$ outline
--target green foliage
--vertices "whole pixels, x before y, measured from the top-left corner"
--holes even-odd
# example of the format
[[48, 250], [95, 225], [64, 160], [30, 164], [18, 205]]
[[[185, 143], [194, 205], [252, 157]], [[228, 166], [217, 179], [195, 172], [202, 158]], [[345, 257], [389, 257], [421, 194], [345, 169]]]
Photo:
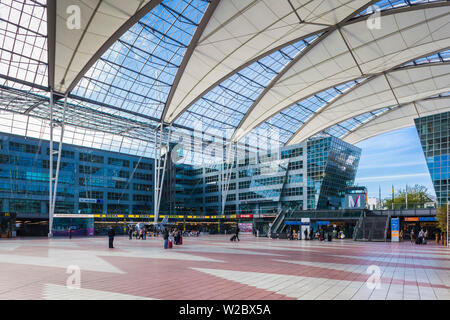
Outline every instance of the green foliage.
[[442, 233], [443, 232], [447, 232], [447, 205], [444, 205], [439, 208], [438, 209], [436, 214], [438, 221], [438, 226]]
[[[425, 203], [433, 201], [426, 187], [421, 185], [416, 184], [414, 187], [408, 187], [408, 207], [411, 208], [418, 207], [422, 207]], [[402, 207], [406, 207], [406, 189], [402, 189], [397, 191], [394, 198], [394, 207], [397, 208]], [[389, 209], [392, 207], [392, 199], [386, 199], [383, 205]]]

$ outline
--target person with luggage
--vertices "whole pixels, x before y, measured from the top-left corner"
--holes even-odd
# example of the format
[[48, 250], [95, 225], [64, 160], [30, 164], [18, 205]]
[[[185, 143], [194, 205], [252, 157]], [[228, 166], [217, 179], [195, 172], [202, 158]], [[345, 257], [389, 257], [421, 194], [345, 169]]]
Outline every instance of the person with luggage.
[[418, 236], [417, 241], [416, 243], [418, 244], [422, 244], [423, 242], [424, 233], [423, 229], [421, 229]]
[[239, 236], [239, 234], [240, 230], [238, 224], [236, 227], [236, 233], [235, 234], [237, 242], [238, 241], [240, 241]]
[[164, 249], [167, 249], [168, 248], [169, 234], [167, 227], [166, 229], [165, 227], [163, 233], [164, 245]]
[[169, 235], [168, 242], [169, 240], [168, 244], [168, 248], [172, 248], [173, 247], [174, 239], [174, 234], [173, 230], [170, 230]]

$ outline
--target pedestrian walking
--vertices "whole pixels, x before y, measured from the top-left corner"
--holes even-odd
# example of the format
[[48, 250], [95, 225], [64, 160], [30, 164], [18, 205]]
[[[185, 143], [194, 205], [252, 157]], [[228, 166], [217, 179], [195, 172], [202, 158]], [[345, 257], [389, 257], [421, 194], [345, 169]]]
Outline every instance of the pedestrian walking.
[[129, 240], [132, 240], [133, 233], [133, 229], [130, 225], [128, 233], [129, 235]]
[[235, 237], [236, 235], [236, 240], [240, 241], [239, 236], [239, 234], [240, 230], [238, 224], [236, 227]]
[[114, 248], [113, 244], [115, 235], [115, 231], [114, 231], [112, 226], [111, 225], [108, 231], [109, 243], [109, 248]]
[[70, 226], [68, 230], [69, 239], [73, 238], [72, 237], [72, 230]]
[[308, 240], [308, 231], [305, 227], [304, 234], [304, 239], [307, 240]]
[[167, 229], [168, 228], [164, 228], [163, 234], [164, 244], [164, 249], [167, 249], [168, 245], [169, 233]]

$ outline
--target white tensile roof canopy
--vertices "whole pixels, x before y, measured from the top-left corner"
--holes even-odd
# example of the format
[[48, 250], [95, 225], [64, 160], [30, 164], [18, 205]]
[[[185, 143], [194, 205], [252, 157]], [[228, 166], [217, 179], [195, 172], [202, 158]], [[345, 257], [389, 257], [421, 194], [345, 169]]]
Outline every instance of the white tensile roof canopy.
[[[318, 134], [334, 135], [354, 143], [380, 133], [414, 124], [413, 119], [420, 116], [448, 111], [450, 33], [448, 27], [450, 20], [450, 5], [449, 1], [278, 0], [104, 0], [86, 1], [64, 0], [4, 0], [1, 5], [0, 36], [0, 116], [6, 124], [0, 130], [29, 135], [28, 125], [49, 119], [49, 103], [52, 92], [56, 102], [54, 117], [61, 117], [63, 96], [68, 98], [67, 124], [95, 136], [94, 131], [109, 136], [110, 145], [121, 138], [120, 148], [130, 139], [144, 143], [150, 141], [156, 124], [165, 123], [181, 130], [192, 130], [200, 122], [204, 132], [225, 132], [226, 138], [236, 141], [244, 141], [264, 129], [278, 130], [277, 141], [283, 144], [295, 144]], [[35, 131], [45, 136], [42, 126]]]

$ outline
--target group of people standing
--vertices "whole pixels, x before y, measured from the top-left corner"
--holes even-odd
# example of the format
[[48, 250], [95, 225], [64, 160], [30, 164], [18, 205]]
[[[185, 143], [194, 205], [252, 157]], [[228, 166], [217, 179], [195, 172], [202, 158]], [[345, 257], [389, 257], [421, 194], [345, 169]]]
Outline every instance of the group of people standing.
[[138, 229], [136, 230], [132, 230], [134, 229], [130, 227], [128, 231], [129, 239], [130, 240], [132, 240], [134, 234], [137, 240], [138, 239], [146, 240], [147, 234], [147, 230], [145, 230], [145, 228]]
[[182, 243], [182, 231], [177, 229], [170, 229], [170, 231], [167, 227], [163, 229], [164, 249], [169, 249], [173, 247], [173, 244], [177, 245], [181, 245]]
[[424, 231], [422, 227], [418, 234], [417, 239], [414, 230], [415, 229], [411, 229], [410, 236], [411, 243], [420, 244], [425, 244], [427, 243], [428, 231], [426, 230]]
[[329, 231], [323, 228], [318, 229], [315, 233], [312, 228], [310, 229], [305, 229], [303, 232], [303, 236], [300, 235], [300, 231], [295, 237], [295, 230], [291, 230], [289, 235], [289, 239], [292, 240], [296, 239], [301, 240], [301, 239], [306, 240], [312, 240], [317, 239], [321, 241], [325, 241], [327, 238], [330, 242], [332, 238], [332, 233]]

